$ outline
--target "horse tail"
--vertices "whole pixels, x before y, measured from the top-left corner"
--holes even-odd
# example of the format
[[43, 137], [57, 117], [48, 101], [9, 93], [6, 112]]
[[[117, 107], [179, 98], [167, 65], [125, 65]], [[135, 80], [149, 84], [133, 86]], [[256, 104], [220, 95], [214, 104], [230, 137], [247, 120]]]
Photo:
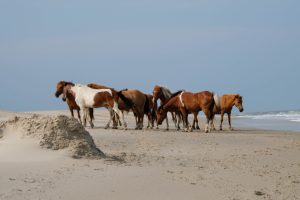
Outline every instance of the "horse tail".
[[220, 98], [218, 94], [214, 94], [213, 99], [214, 97], [215, 104], [218, 109], [222, 108], [221, 107], [220, 102]]
[[147, 95], [144, 95], [146, 99], [145, 101], [144, 108], [144, 113], [147, 114], [151, 112], [150, 105], [150, 103]]
[[121, 90], [117, 92], [117, 96], [124, 102], [126, 106], [130, 109], [133, 107], [134, 107], [134, 103], [128, 98], [124, 96], [122, 92], [125, 91], [129, 90], [128, 89], [125, 89]]
[[211, 121], [214, 116], [214, 112], [212, 111], [214, 111], [214, 107], [216, 103], [215, 100], [214, 96], [215, 98], [215, 93], [213, 92], [211, 92], [211, 100], [209, 106], [210, 115], [209, 119], [210, 117]]
[[94, 117], [94, 109], [93, 108], [89, 108], [89, 115], [91, 120], [92, 120], [96, 119]]

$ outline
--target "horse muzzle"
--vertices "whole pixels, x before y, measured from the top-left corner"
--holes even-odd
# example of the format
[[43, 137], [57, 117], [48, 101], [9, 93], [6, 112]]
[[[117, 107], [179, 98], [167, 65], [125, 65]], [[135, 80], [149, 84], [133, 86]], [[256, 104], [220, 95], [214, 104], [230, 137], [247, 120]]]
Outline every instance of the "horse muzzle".
[[65, 103], [66, 99], [64, 96], [62, 99]]
[[238, 110], [241, 112], [243, 112], [245, 110], [242, 108]]

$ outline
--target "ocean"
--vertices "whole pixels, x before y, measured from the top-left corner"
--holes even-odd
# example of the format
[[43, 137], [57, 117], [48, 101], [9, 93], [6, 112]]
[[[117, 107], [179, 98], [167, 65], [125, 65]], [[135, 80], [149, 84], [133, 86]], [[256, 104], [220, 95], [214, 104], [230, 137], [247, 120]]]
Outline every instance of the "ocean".
[[[292, 131], [299, 132], [300, 132], [300, 110], [295, 110], [293, 111], [287, 111], [267, 112], [247, 113], [243, 114], [239, 114], [234, 116], [234, 119], [236, 119], [237, 126], [241, 127], [256, 128], [268, 130]], [[235, 125], [235, 121], [233, 121], [233, 126]], [[223, 120], [227, 120], [227, 117]]]

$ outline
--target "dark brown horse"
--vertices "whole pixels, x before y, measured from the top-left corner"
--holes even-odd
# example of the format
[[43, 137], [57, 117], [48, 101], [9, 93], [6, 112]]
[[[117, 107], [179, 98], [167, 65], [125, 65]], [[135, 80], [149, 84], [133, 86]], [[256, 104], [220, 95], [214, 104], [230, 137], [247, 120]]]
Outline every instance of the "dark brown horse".
[[[165, 104], [172, 96], [174, 94], [167, 88], [162, 86], [156, 85], [155, 85], [153, 89], [153, 98], [154, 106], [157, 107], [158, 107], [157, 102], [159, 98], [161, 102], [160, 106], [161, 105]], [[176, 128], [179, 129], [180, 129], [179, 125], [180, 121], [180, 115], [177, 113], [176, 115], [176, 111], [171, 111], [171, 113], [172, 119], [174, 123]], [[166, 116], [166, 120], [167, 128], [165, 129], [169, 130], [168, 116], [167, 118]], [[157, 127], [158, 129], [158, 124]]]
[[131, 101], [131, 107], [126, 106], [122, 101], [120, 103], [119, 101], [120, 109], [128, 112], [132, 110], [136, 119], [136, 129], [142, 129], [143, 127], [143, 123], [144, 115], [145, 111], [147, 114], [147, 106], [147, 102], [149, 103], [146, 95], [140, 91], [138, 90], [124, 90], [126, 91], [122, 91], [122, 93], [125, 97]]
[[[74, 110], [78, 111], [77, 112], [78, 118], [81, 124], [82, 124], [82, 122], [80, 112], [80, 107], [76, 104], [74, 95], [70, 93], [68, 93], [64, 99], [63, 97], [64, 102], [65, 100], [67, 104], [71, 113], [71, 116], [74, 117]], [[70, 82], [60, 81], [57, 83], [55, 95], [58, 98], [62, 93], [63, 95], [63, 91], [64, 87], [68, 84], [72, 84]], [[92, 107], [90, 110], [89, 108], [89, 115], [92, 120], [94, 119], [93, 111]], [[83, 120], [86, 121], [86, 119]]]
[[[235, 106], [240, 110], [238, 111], [243, 112], [243, 97], [238, 94], [225, 94], [219, 98], [216, 94], [215, 97], [215, 103], [213, 111], [213, 120], [215, 114], [221, 114], [221, 117], [220, 130], [222, 130], [222, 126], [224, 114], [227, 113], [228, 117], [229, 129], [232, 130], [234, 130], [233, 129], [231, 125], [231, 113], [234, 105]], [[212, 129], [216, 130], [215, 129], [215, 127], [212, 119], [212, 125], [211, 123]]]
[[165, 117], [166, 119], [167, 112], [170, 111], [180, 110], [183, 120], [185, 128], [185, 131], [189, 131], [188, 114], [193, 113], [194, 115], [198, 115], [198, 112], [203, 111], [206, 117], [206, 123], [205, 132], [209, 132], [209, 123], [212, 118], [213, 112], [214, 100], [213, 96], [215, 95], [211, 92], [207, 91], [200, 92], [198, 93], [194, 93], [183, 91], [177, 95], [173, 97], [159, 108], [157, 114], [158, 125], [159, 124], [161, 124], [164, 119]]
[[145, 115], [147, 115], [148, 121], [147, 129], [148, 128], [154, 129], [152, 128], [154, 128], [154, 124], [156, 121], [156, 116], [157, 108], [155, 104], [154, 105], [153, 96], [150, 94], [146, 94], [147, 99], [148, 97], [149, 106], [148, 104], [148, 108], [149, 109], [145, 108]]

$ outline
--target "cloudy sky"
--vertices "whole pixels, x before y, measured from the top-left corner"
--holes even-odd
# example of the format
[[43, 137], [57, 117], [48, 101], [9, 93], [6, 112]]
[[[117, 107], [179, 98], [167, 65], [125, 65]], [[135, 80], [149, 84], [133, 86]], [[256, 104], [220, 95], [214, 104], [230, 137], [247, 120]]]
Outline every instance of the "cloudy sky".
[[1, 89], [0, 109], [19, 111], [65, 109], [66, 105], [61, 100], [54, 98], [55, 86], [60, 79], [81, 83], [95, 82], [113, 87], [117, 89], [130, 88], [140, 89], [146, 93], [151, 93], [153, 86], [158, 83], [167, 86], [172, 90], [185, 89], [193, 92], [207, 90], [212, 90], [220, 94], [229, 93], [240, 93], [244, 98], [244, 106], [246, 112], [300, 109], [300, 1], [296, 0], [221, 0], [217, 1], [187, 0], [154, 0], [150, 1], [136, 0], [121, 1], [57, 0], [2, 0], [0, 4], [0, 80]]

